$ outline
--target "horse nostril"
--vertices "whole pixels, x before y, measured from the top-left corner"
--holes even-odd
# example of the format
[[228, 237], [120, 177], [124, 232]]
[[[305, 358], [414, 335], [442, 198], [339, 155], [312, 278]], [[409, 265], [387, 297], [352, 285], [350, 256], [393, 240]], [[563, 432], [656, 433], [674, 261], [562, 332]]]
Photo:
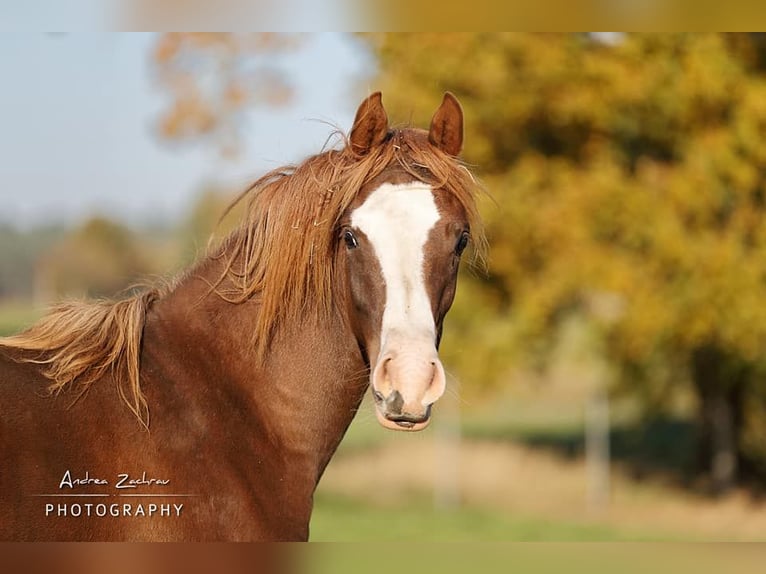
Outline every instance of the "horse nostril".
[[373, 395], [376, 401], [379, 402], [384, 402], [384, 398], [383, 394], [378, 391], [373, 389]]
[[385, 400], [385, 404], [389, 413], [394, 414], [400, 414], [404, 403], [403, 398], [400, 392], [394, 389]]

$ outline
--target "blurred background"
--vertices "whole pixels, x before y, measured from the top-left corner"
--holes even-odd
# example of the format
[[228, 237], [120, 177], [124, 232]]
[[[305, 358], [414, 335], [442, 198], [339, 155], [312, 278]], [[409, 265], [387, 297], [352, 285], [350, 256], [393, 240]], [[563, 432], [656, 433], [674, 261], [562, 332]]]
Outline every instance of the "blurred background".
[[11, 34], [0, 37], [0, 126], [0, 334], [9, 334], [33, 322], [49, 303], [62, 298], [113, 296], [135, 282], [178, 273], [204, 250], [212, 233], [223, 237], [237, 214], [216, 225], [229, 201], [264, 171], [318, 152], [336, 129], [349, 130], [358, 102], [379, 89], [392, 122], [426, 126], [446, 89], [458, 95], [466, 116], [465, 158], [488, 189], [482, 207], [490, 243], [488, 266], [465, 265], [442, 343], [442, 355], [451, 379], [449, 393], [437, 406], [432, 427], [414, 436], [382, 430], [365, 403], [318, 487], [311, 540], [766, 540], [766, 304], [766, 39], [763, 35], [503, 34]]

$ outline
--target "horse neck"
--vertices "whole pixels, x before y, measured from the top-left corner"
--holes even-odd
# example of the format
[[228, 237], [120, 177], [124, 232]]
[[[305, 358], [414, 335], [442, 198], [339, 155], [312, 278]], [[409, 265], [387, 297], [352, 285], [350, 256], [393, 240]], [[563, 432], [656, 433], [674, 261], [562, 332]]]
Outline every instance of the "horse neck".
[[[276, 335], [261, 361], [256, 358], [252, 336], [259, 308], [256, 300], [249, 300], [243, 303], [229, 303], [210, 291], [210, 283], [219, 276], [220, 266], [212, 261], [202, 265], [165, 298], [157, 302], [147, 318], [143, 359], [150, 361], [153, 369], [167, 377], [184, 378], [186, 385], [197, 386], [206, 397], [235, 396], [252, 415], [254, 420], [248, 440], [269, 445], [280, 458], [300, 462], [314, 479], [315, 485], [351, 421], [365, 392], [368, 371], [351, 330], [341, 316], [286, 327]], [[213, 410], [225, 407], [210, 403], [211, 416], [223, 424], [236, 424]], [[152, 340], [163, 341], [151, 351]], [[229, 437], [238, 430], [230, 429]]]

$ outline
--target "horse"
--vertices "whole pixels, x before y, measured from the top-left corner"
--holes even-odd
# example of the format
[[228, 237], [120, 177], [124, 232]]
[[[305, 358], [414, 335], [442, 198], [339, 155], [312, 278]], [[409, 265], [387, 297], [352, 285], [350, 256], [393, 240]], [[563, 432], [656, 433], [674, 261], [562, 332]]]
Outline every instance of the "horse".
[[0, 540], [72, 541], [307, 541], [315, 488], [369, 387], [377, 420], [387, 429], [418, 431], [430, 424], [432, 407], [444, 392], [447, 378], [438, 354], [444, 319], [454, 299], [461, 255], [470, 241], [478, 258], [485, 244], [477, 203], [480, 187], [459, 155], [463, 144], [463, 111], [456, 97], [446, 92], [427, 129], [390, 127], [379, 91], [360, 103], [349, 135], [298, 164], [275, 169], [254, 182], [234, 203], [244, 202], [245, 214], [237, 228], [193, 266], [165, 285], [145, 288], [119, 300], [61, 302], [29, 329], [0, 341]]

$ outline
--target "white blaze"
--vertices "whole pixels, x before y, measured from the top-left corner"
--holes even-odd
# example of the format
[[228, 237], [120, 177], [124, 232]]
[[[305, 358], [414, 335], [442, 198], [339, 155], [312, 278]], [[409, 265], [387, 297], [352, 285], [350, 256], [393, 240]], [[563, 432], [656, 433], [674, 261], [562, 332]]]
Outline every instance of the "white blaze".
[[379, 422], [390, 429], [403, 426], [394, 417], [404, 414], [421, 419], [413, 429], [418, 430], [427, 426], [430, 406], [444, 393], [446, 382], [444, 371], [435, 348], [436, 330], [424, 274], [424, 250], [430, 233], [440, 218], [431, 187], [422, 183], [384, 184], [372, 192], [363, 204], [351, 214], [351, 225], [363, 232], [371, 244], [379, 263], [385, 284], [386, 299], [381, 322], [379, 357], [372, 357], [371, 386], [377, 393], [376, 412]]
[[383, 314], [380, 345], [382, 354], [400, 340], [435, 340], [435, 326], [428, 294], [426, 289], [423, 266], [424, 249], [429, 233], [440, 217], [430, 186], [417, 182], [405, 184], [384, 184], [372, 192], [363, 204], [352, 213], [351, 224], [364, 232], [371, 243], [378, 259], [385, 282], [386, 302]]

